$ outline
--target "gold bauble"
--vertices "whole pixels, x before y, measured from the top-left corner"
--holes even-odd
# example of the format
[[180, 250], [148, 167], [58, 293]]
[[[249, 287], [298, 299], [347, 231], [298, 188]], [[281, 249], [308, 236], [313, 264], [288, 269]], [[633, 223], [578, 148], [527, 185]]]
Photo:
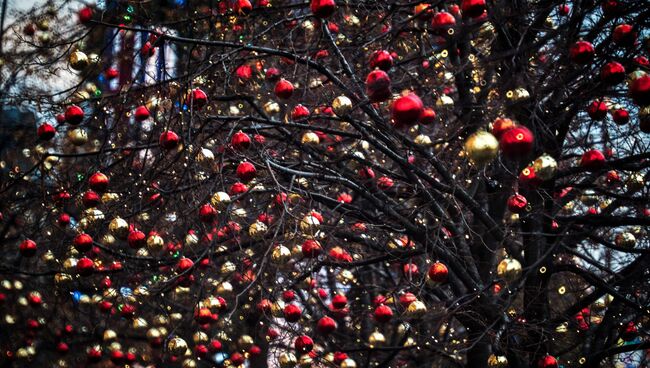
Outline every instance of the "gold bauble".
[[129, 231], [129, 225], [127, 221], [119, 217], [115, 217], [109, 224], [109, 230], [112, 235], [120, 239], [124, 240], [128, 237]]
[[233, 287], [231, 283], [227, 281], [222, 281], [217, 287], [217, 294], [224, 296], [226, 296], [230, 295], [233, 291]]
[[305, 368], [309, 368], [313, 366], [313, 360], [309, 354], [304, 354], [300, 356], [299, 363], [300, 367]]
[[198, 236], [196, 234], [192, 233], [188, 233], [185, 237], [185, 245], [188, 246], [193, 246], [198, 244], [199, 240]]
[[542, 180], [548, 180], [552, 179], [555, 175], [558, 166], [556, 160], [548, 154], [543, 154], [536, 159], [533, 163], [533, 167], [536, 175], [538, 177]]
[[71, 68], [75, 70], [80, 71], [84, 69], [89, 65], [89, 61], [87, 56], [86, 54], [82, 52], [77, 50], [77, 51], [72, 52], [69, 57], [69, 63]]
[[214, 161], [215, 159], [214, 153], [210, 150], [202, 147], [196, 157], [197, 162], [201, 165], [205, 167], [210, 167]]
[[254, 344], [254, 341], [252, 337], [248, 335], [241, 335], [238, 340], [237, 342], [239, 346], [241, 349], [246, 351], [250, 349]]
[[197, 332], [193, 334], [193, 342], [196, 344], [200, 344], [205, 343], [209, 341], [209, 337], [205, 332], [201, 331], [197, 331]]
[[272, 261], [276, 264], [282, 265], [288, 262], [291, 258], [291, 253], [290, 249], [282, 245], [278, 245], [273, 249], [272, 254]]
[[425, 146], [431, 146], [433, 143], [431, 139], [428, 135], [420, 134], [415, 137], [414, 142], [416, 145]]
[[220, 274], [223, 275], [227, 275], [231, 274], [237, 270], [236, 266], [233, 262], [229, 261], [227, 261], [223, 263], [220, 269]]
[[264, 104], [264, 111], [268, 114], [272, 114], [279, 113], [280, 111], [280, 105], [276, 102], [271, 100]]
[[512, 282], [520, 277], [522, 272], [522, 267], [519, 261], [513, 258], [505, 258], [498, 264], [497, 269], [497, 275], [508, 283]]
[[289, 352], [282, 352], [278, 358], [278, 362], [281, 368], [290, 368], [295, 366], [298, 362], [295, 355]]
[[421, 301], [417, 300], [412, 302], [408, 305], [407, 310], [408, 311], [406, 311], [409, 317], [414, 318], [419, 318], [426, 314], [427, 310], [426, 305]]
[[490, 133], [486, 131], [479, 131], [469, 136], [465, 143], [465, 150], [472, 161], [479, 166], [482, 166], [492, 161], [497, 156], [499, 144], [496, 138]]
[[300, 223], [300, 227], [301, 231], [308, 234], [312, 234], [317, 230], [320, 225], [320, 221], [314, 216], [310, 215], [305, 215], [307, 216], [304, 216]]
[[182, 368], [196, 368], [198, 365], [196, 360], [192, 359], [185, 359], [182, 364]]
[[260, 221], [256, 221], [249, 226], [248, 233], [251, 238], [255, 239], [259, 239], [263, 238], [266, 233], [268, 229], [267, 225], [264, 223]]
[[301, 139], [301, 143], [307, 145], [317, 145], [321, 142], [317, 134], [313, 132], [307, 132], [305, 133], [304, 133]]
[[378, 331], [373, 331], [375, 332], [371, 333], [368, 339], [368, 342], [371, 348], [382, 346], [386, 342], [386, 338], [385, 337], [382, 333]]
[[117, 193], [103, 193], [101, 199], [102, 203], [107, 203], [118, 200], [120, 197], [121, 196]]
[[357, 368], [357, 364], [356, 363], [353, 359], [349, 358], [347, 358], [340, 364], [340, 368]]
[[188, 349], [188, 345], [187, 345], [186, 341], [179, 337], [174, 337], [168, 341], [167, 346], [167, 350], [174, 356], [181, 356], [185, 354]]
[[276, 302], [271, 305], [271, 313], [273, 317], [278, 318], [283, 317], [284, 315], [283, 311], [286, 305], [283, 300], [277, 300]]
[[117, 334], [115, 331], [108, 329], [109, 330], [105, 330], [103, 334], [103, 341], [108, 342], [116, 339], [117, 338]]
[[136, 330], [143, 329], [148, 327], [148, 323], [144, 318], [140, 317], [136, 318], [134, 318], [132, 322], [132, 328]]
[[629, 192], [635, 192], [640, 190], [645, 186], [645, 182], [643, 174], [636, 172], [638, 173], [634, 173], [629, 176], [626, 182], [626, 187]]
[[636, 239], [634, 235], [630, 232], [622, 232], [617, 234], [615, 238], [615, 242], [616, 246], [626, 248], [634, 248], [636, 244]]
[[436, 107], [441, 108], [450, 108], [454, 106], [454, 102], [452, 98], [448, 96], [443, 94], [437, 99], [436, 103]]
[[88, 140], [88, 135], [85, 129], [81, 128], [77, 128], [72, 130], [68, 132], [68, 138], [72, 144], [76, 146], [80, 146], [86, 144]]
[[351, 110], [353, 106], [352, 101], [346, 96], [342, 95], [335, 98], [332, 103], [332, 108], [335, 114], [339, 117], [349, 113]]
[[164, 245], [164, 239], [160, 236], [157, 234], [152, 234], [154, 235], [150, 235], [147, 239], [147, 249], [152, 252], [158, 252], [163, 249]]
[[77, 259], [72, 257], [65, 259], [63, 263], [63, 269], [69, 273], [73, 273], [75, 270], [77, 263]]
[[488, 367], [493, 368], [507, 368], [508, 366], [508, 361], [506, 357], [501, 355], [499, 356], [492, 354], [491, 354], [488, 359]]
[[220, 209], [224, 209], [231, 201], [231, 199], [229, 195], [225, 192], [217, 192], [212, 195], [211, 199], [211, 203], [215, 208]]
[[350, 270], [344, 269], [343, 268], [336, 276], [337, 281], [344, 285], [348, 285], [356, 282], [356, 279], [354, 275]]

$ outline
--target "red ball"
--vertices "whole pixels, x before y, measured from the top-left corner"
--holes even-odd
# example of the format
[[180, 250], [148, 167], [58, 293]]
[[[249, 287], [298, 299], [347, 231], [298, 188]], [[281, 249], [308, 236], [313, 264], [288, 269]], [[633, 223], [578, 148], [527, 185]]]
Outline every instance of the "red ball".
[[637, 105], [643, 106], [650, 105], [650, 75], [644, 75], [636, 79], [631, 82], [629, 88], [629, 93], [633, 100]]
[[230, 357], [230, 359], [233, 365], [236, 366], [242, 365], [245, 361], [246, 358], [242, 354], [238, 352], [234, 352]]
[[332, 304], [335, 308], [340, 309], [346, 307], [348, 301], [346, 296], [342, 294], [337, 294], [332, 297]]
[[60, 226], [67, 226], [70, 222], [70, 217], [68, 214], [64, 213], [61, 213], [57, 221]]
[[538, 367], [541, 368], [558, 368], [558, 362], [553, 356], [547, 355], [543, 357], [538, 361]]
[[109, 180], [107, 176], [104, 174], [100, 172], [95, 172], [89, 179], [89, 185], [92, 190], [99, 192], [105, 192], [107, 189], [109, 184]]
[[620, 5], [618, 0], [606, 0], [602, 1], [601, 6], [603, 13], [606, 17], [615, 17], [621, 15], [623, 10], [621, 5]]
[[322, 334], [325, 335], [330, 333], [336, 330], [337, 326], [337, 324], [335, 320], [330, 317], [326, 316], [324, 316], [318, 321], [317, 326], [317, 331]]
[[562, 16], [567, 16], [570, 12], [570, 6], [566, 4], [561, 4], [558, 8], [558, 13]]
[[530, 167], [524, 168], [521, 172], [518, 178], [520, 185], [525, 187], [534, 188], [538, 186], [542, 181], [536, 174], [533, 167], [531, 165]]
[[439, 34], [447, 34], [448, 30], [456, 25], [456, 21], [455, 16], [448, 12], [442, 11], [434, 14], [432, 21], [432, 28]]
[[73, 245], [79, 252], [83, 253], [87, 252], [91, 250], [93, 245], [93, 238], [89, 235], [85, 233], [82, 233], [78, 235], [73, 239]]
[[55, 135], [56, 134], [56, 130], [51, 124], [47, 123], [44, 123], [38, 127], [37, 131], [37, 135], [40, 140], [48, 140], [52, 139]]
[[614, 43], [620, 46], [627, 47], [633, 46], [636, 40], [637, 36], [636, 32], [634, 30], [632, 25], [626, 24], [621, 24], [616, 26], [613, 32], [612, 37]]
[[265, 78], [270, 81], [275, 81], [279, 78], [281, 74], [280, 70], [279, 70], [276, 68], [270, 67], [272, 68], [268, 68], [265, 73]]
[[570, 58], [574, 63], [581, 64], [587, 64], [593, 59], [595, 51], [593, 46], [590, 42], [584, 41], [578, 41], [570, 47], [569, 54]]
[[31, 257], [35, 255], [37, 250], [37, 246], [35, 242], [29, 239], [25, 239], [27, 240], [22, 241], [20, 245], [19, 246], [19, 250], [20, 254], [24, 257]]
[[193, 267], [194, 263], [191, 259], [185, 257], [181, 257], [183, 258], [180, 258], [176, 266], [179, 273], [182, 273], [188, 271], [189, 269]]
[[249, 163], [251, 162], [244, 161], [237, 166], [236, 173], [237, 177], [245, 183], [250, 181], [255, 178], [256, 174], [256, 170], [253, 164]]
[[605, 166], [606, 160], [604, 154], [600, 151], [596, 149], [591, 150], [587, 151], [581, 156], [580, 166], [585, 168], [590, 171], [597, 171], [601, 169]]
[[393, 63], [393, 57], [388, 51], [384, 50], [378, 50], [373, 53], [370, 58], [369, 63], [370, 69], [374, 69], [378, 68], [382, 70], [387, 71], [392, 67]]
[[101, 349], [98, 349], [94, 347], [91, 347], [87, 352], [87, 358], [89, 362], [94, 363], [100, 362], [102, 358], [102, 354]]
[[366, 88], [366, 92], [371, 102], [379, 102], [384, 101], [390, 98], [391, 94], [391, 82], [390, 78], [386, 72], [380, 69], [376, 69], [368, 74], [365, 83]]
[[136, 121], [141, 122], [149, 118], [150, 117], [150, 113], [146, 106], [142, 105], [137, 107], [134, 114], [135, 118]]
[[252, 69], [250, 65], [244, 64], [245, 65], [240, 65], [235, 71], [235, 76], [239, 79], [243, 81], [245, 81], [251, 79], [252, 75]]
[[503, 134], [507, 131], [517, 126], [514, 121], [508, 118], [498, 118], [493, 121], [491, 131], [494, 136], [499, 140], [500, 140]]
[[234, 12], [240, 15], [245, 15], [249, 14], [252, 10], [253, 8], [251, 2], [248, 0], [236, 0], [236, 1], [233, 7]]
[[604, 119], [607, 115], [608, 111], [608, 107], [606, 103], [600, 100], [594, 100], [590, 105], [587, 110], [588, 114], [592, 120], [600, 120]]
[[250, 146], [251, 142], [251, 138], [245, 133], [240, 130], [240, 131], [234, 133], [231, 140], [231, 144], [234, 149], [240, 151], [247, 149]]
[[382, 305], [377, 306], [374, 311], [374, 316], [375, 320], [381, 323], [386, 323], [390, 321], [393, 315], [393, 313], [392, 309], [388, 306], [384, 304], [380, 304]]
[[435, 121], [436, 115], [435, 111], [431, 108], [424, 108], [419, 118], [419, 122], [424, 125], [433, 124]]
[[79, 10], [78, 14], [79, 22], [82, 24], [86, 24], [90, 22], [92, 20], [93, 16], [93, 9], [90, 7], [85, 7], [80, 10]]
[[207, 223], [211, 223], [215, 221], [217, 217], [218, 213], [216, 209], [210, 204], [205, 204], [199, 208], [199, 217], [202, 222]]
[[508, 198], [507, 203], [508, 209], [512, 212], [518, 214], [524, 212], [528, 203], [526, 198], [523, 195], [519, 194], [514, 194]]
[[301, 335], [295, 339], [294, 344], [295, 350], [300, 353], [303, 354], [310, 352], [313, 348], [313, 341], [310, 337], [305, 335]]
[[624, 125], [628, 123], [630, 118], [629, 113], [626, 109], [621, 108], [612, 111], [612, 118], [614, 122], [618, 125]]
[[417, 300], [417, 298], [414, 294], [410, 292], [406, 292], [399, 297], [399, 301], [402, 306], [402, 307], [406, 308], [407, 307], [412, 303]]
[[108, 68], [104, 73], [105, 77], [110, 80], [117, 78], [119, 75], [119, 70], [115, 68]]
[[101, 199], [99, 195], [95, 192], [91, 190], [87, 190], [83, 195], [82, 198], [82, 202], [85, 207], [90, 208], [98, 206], [101, 202]]
[[394, 183], [393, 179], [390, 179], [392, 178], [385, 176], [381, 176], [383, 177], [378, 178], [377, 183], [378, 188], [382, 190], [387, 190], [393, 187]]
[[461, 8], [463, 15], [468, 17], [475, 18], [481, 16], [485, 12], [486, 8], [486, 0], [462, 0], [461, 4]]
[[445, 283], [448, 279], [448, 271], [447, 266], [440, 262], [436, 262], [430, 266], [428, 273], [429, 280], [435, 283]]
[[307, 258], [316, 258], [322, 252], [322, 248], [318, 241], [311, 239], [307, 239], [302, 245], [302, 254]]
[[292, 83], [284, 79], [280, 79], [276, 84], [274, 90], [274, 92], [278, 98], [283, 99], [288, 99], [292, 96], [294, 89], [294, 87]]
[[287, 322], [297, 322], [300, 320], [302, 312], [300, 308], [294, 304], [290, 304], [286, 305], [283, 311], [284, 317]]
[[172, 131], [166, 131], [161, 134], [159, 141], [159, 145], [164, 149], [169, 150], [173, 149], [178, 146], [180, 140], [178, 135]]
[[310, 116], [310, 112], [308, 108], [300, 104], [298, 104], [292, 109], [291, 116], [292, 120], [298, 120], [309, 117]]
[[248, 191], [248, 186], [247, 188], [246, 184], [239, 182], [235, 182], [230, 188], [228, 193], [231, 195], [237, 195], [245, 193]]
[[608, 84], [613, 85], [620, 83], [625, 80], [625, 69], [622, 64], [615, 61], [613, 61], [604, 65], [601, 70], [600, 74], [600, 78], [603, 82]]
[[78, 106], [74, 105], [72, 105], [67, 108], [65, 112], [65, 121], [69, 124], [75, 126], [80, 124], [83, 120], [84, 116], [84, 112], [82, 108]]
[[187, 106], [192, 105], [200, 108], [207, 104], [207, 94], [202, 90], [198, 88], [196, 88], [191, 91], [191, 93], [188, 97]]
[[215, 352], [217, 352], [221, 350], [222, 348], [222, 344], [220, 341], [216, 340], [211, 340], [209, 346], [210, 351]]
[[335, 12], [336, 8], [336, 2], [333, 0], [311, 0], [311, 10], [314, 15], [319, 18], [326, 18], [331, 16]]
[[142, 247], [146, 246], [146, 237], [145, 233], [139, 230], [134, 230], [129, 232], [127, 239], [128, 244], [131, 248], [136, 249], [142, 248]]
[[94, 269], [94, 262], [90, 258], [84, 257], [77, 261], [76, 269], [79, 275], [84, 276], [86, 276], [91, 275]]
[[420, 98], [413, 93], [409, 93], [408, 95], [400, 97], [392, 103], [392, 112], [391, 112], [394, 125], [399, 128], [411, 126], [417, 123], [424, 107]]
[[511, 159], [515, 159], [522, 158], [529, 155], [533, 147], [534, 137], [531, 131], [527, 128], [523, 126], [519, 126], [508, 130], [502, 134], [499, 145], [505, 156]]

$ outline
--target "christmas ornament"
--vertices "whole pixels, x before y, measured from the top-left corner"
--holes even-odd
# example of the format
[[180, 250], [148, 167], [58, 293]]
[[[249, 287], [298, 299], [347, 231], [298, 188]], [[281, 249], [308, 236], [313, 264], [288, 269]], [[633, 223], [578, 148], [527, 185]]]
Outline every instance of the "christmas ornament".
[[534, 161], [532, 166], [536, 176], [538, 179], [543, 181], [552, 179], [555, 175], [557, 171], [557, 163], [554, 158], [547, 154], [543, 154]]
[[500, 141], [499, 146], [506, 157], [512, 159], [519, 159], [528, 156], [532, 150], [534, 138], [532, 132], [525, 127], [519, 126], [514, 128], [510, 129], [503, 133]]
[[508, 283], [511, 283], [516, 280], [521, 276], [522, 271], [522, 267], [519, 261], [513, 258], [505, 258], [498, 264], [497, 269], [497, 273], [498, 277], [502, 279]]
[[493, 160], [496, 156], [498, 152], [499, 144], [497, 140], [492, 134], [485, 131], [478, 131], [470, 136], [465, 143], [465, 150], [472, 161], [479, 166], [484, 166]]
[[413, 93], [408, 93], [394, 101], [391, 107], [391, 115], [393, 123], [397, 128], [408, 127], [417, 123], [424, 107], [420, 98]]

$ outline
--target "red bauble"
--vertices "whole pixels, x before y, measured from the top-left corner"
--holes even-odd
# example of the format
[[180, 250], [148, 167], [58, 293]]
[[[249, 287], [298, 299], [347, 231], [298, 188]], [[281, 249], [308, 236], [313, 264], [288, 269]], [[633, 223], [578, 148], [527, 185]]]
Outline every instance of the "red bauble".
[[330, 16], [335, 12], [336, 8], [336, 2], [333, 0], [311, 0], [311, 10], [314, 15], [319, 18], [326, 18]]
[[558, 13], [562, 16], [567, 16], [570, 12], [570, 6], [566, 4], [561, 4], [558, 8]]
[[620, 83], [625, 80], [625, 69], [621, 63], [614, 61], [608, 63], [603, 66], [600, 73], [600, 77], [603, 82], [608, 84], [613, 85]]
[[503, 134], [507, 131], [517, 126], [514, 121], [508, 118], [498, 118], [493, 121], [491, 131], [494, 136], [499, 140], [500, 140]]
[[456, 19], [452, 14], [448, 12], [442, 11], [434, 14], [432, 21], [432, 28], [439, 34], [444, 35], [448, 33], [448, 30], [456, 25]]
[[530, 130], [523, 126], [519, 126], [514, 128], [513, 128], [506, 131], [502, 134], [499, 145], [505, 156], [511, 159], [523, 158], [529, 155], [533, 147], [534, 137]]
[[93, 245], [93, 240], [91, 236], [85, 233], [82, 233], [78, 235], [73, 239], [73, 245], [75, 249], [82, 253], [83, 253], [87, 252], [91, 250]]
[[322, 252], [322, 248], [318, 241], [312, 239], [308, 239], [302, 244], [302, 248], [301, 246], [303, 256], [307, 257], [308, 258], [313, 258], [318, 257], [318, 255]]
[[244, 64], [245, 65], [240, 65], [235, 71], [235, 76], [239, 79], [243, 81], [245, 81], [251, 79], [252, 75], [252, 69], [250, 65]]
[[622, 330], [620, 334], [622, 340], [626, 341], [627, 342], [633, 341], [638, 335], [638, 330], [634, 322], [630, 321]]
[[620, 5], [618, 0], [606, 0], [602, 1], [601, 6], [603, 13], [606, 17], [614, 17], [618, 16], [622, 14], [622, 6]]
[[35, 242], [29, 239], [25, 239], [27, 240], [22, 241], [19, 246], [19, 250], [20, 254], [24, 257], [31, 257], [35, 255], [37, 250], [37, 246]]
[[536, 174], [533, 167], [531, 165], [530, 167], [524, 168], [521, 172], [518, 178], [520, 185], [525, 187], [534, 188], [543, 182]]
[[287, 322], [297, 322], [300, 320], [302, 312], [300, 308], [294, 304], [289, 304], [284, 307], [283, 313], [284, 317]]
[[192, 105], [199, 108], [203, 106], [207, 103], [207, 94], [202, 90], [198, 88], [194, 88], [196, 89], [193, 89], [188, 97], [187, 105]]
[[626, 24], [621, 24], [616, 26], [613, 32], [612, 36], [613, 42], [620, 46], [627, 47], [633, 46], [636, 40], [637, 36], [636, 32], [634, 30], [632, 25]]
[[93, 16], [93, 9], [90, 7], [85, 7], [81, 9], [80, 9], [78, 13], [79, 22], [82, 24], [86, 24], [90, 22], [92, 20]]
[[245, 193], [248, 191], [248, 186], [247, 188], [246, 184], [239, 182], [235, 182], [230, 188], [228, 192], [231, 195], [237, 195]]
[[413, 93], [409, 93], [408, 95], [400, 97], [392, 103], [391, 113], [394, 125], [399, 128], [411, 126], [417, 123], [424, 107], [420, 98]]
[[381, 176], [383, 177], [378, 178], [377, 183], [378, 188], [382, 190], [387, 190], [393, 187], [394, 183], [393, 179], [390, 179], [392, 178], [385, 176]]
[[189, 270], [193, 267], [194, 263], [191, 259], [185, 257], [181, 258], [180, 258], [178, 262], [176, 267], [179, 273], [181, 273], [185, 272]]
[[176, 148], [178, 146], [180, 139], [178, 135], [175, 132], [171, 131], [166, 131], [161, 134], [159, 141], [159, 145], [164, 149], [169, 150]]
[[461, 8], [463, 15], [468, 17], [475, 18], [481, 16], [485, 12], [486, 8], [486, 0], [462, 0], [461, 4]]
[[65, 112], [65, 121], [69, 124], [75, 126], [80, 124], [83, 120], [84, 116], [84, 112], [82, 108], [78, 106], [74, 105], [72, 105], [67, 108]]
[[294, 300], [295, 298], [295, 292], [292, 290], [284, 290], [282, 294], [282, 299], [286, 302], [290, 302]]
[[637, 105], [643, 106], [650, 105], [650, 75], [644, 75], [640, 77], [635, 79], [630, 83], [629, 88], [629, 93], [633, 100]]
[[91, 190], [87, 190], [83, 195], [82, 198], [82, 202], [85, 207], [90, 208], [98, 206], [101, 202], [101, 199], [99, 195], [95, 192]]
[[298, 120], [309, 117], [310, 116], [310, 112], [308, 108], [300, 104], [298, 104], [292, 109], [291, 116], [292, 120]]
[[199, 208], [199, 217], [202, 222], [207, 223], [211, 223], [215, 221], [217, 217], [218, 213], [216, 209], [210, 204], [205, 204]]
[[87, 358], [90, 363], [96, 363], [102, 360], [102, 353], [101, 349], [100, 349], [93, 347], [87, 351]]
[[236, 173], [237, 177], [243, 182], [246, 183], [250, 181], [255, 178], [256, 174], [256, 170], [253, 164], [249, 163], [251, 162], [244, 161], [237, 166]]
[[337, 196], [337, 201], [341, 203], [345, 203], [348, 204], [352, 202], [353, 198], [350, 194], [346, 193], [342, 193]]
[[91, 275], [94, 270], [94, 263], [92, 259], [85, 257], [83, 257], [77, 261], [76, 269], [78, 274], [82, 276], [87, 276]]
[[594, 100], [590, 105], [587, 110], [588, 114], [592, 120], [600, 120], [604, 119], [607, 115], [608, 109], [608, 107], [606, 103], [600, 100]]
[[447, 266], [440, 262], [436, 262], [430, 266], [428, 273], [429, 280], [435, 283], [445, 283], [448, 279], [448, 271]]
[[278, 98], [283, 99], [288, 99], [292, 96], [294, 89], [294, 87], [292, 83], [284, 79], [280, 79], [276, 84], [274, 90], [274, 92]]
[[402, 306], [402, 307], [406, 308], [412, 303], [417, 300], [417, 298], [414, 294], [410, 292], [406, 292], [399, 297], [399, 301]]
[[318, 332], [325, 335], [330, 333], [336, 330], [337, 326], [337, 324], [335, 320], [330, 317], [326, 316], [324, 316], [319, 320], [317, 324], [317, 328]]
[[240, 15], [245, 15], [249, 14], [252, 10], [253, 8], [251, 2], [248, 0], [236, 0], [234, 6], [233, 4], [233, 8], [234, 12]]
[[146, 244], [147, 241], [145, 233], [139, 230], [134, 230], [129, 232], [127, 239], [127, 243], [131, 248], [136, 249], [142, 248], [147, 245]]
[[119, 75], [119, 70], [115, 68], [108, 68], [104, 73], [105, 77], [110, 80], [117, 78]]
[[136, 121], [141, 122], [149, 118], [150, 117], [150, 113], [146, 106], [141, 106], [137, 107], [134, 113], [135, 119]]
[[275, 81], [279, 78], [281, 74], [280, 70], [279, 70], [276, 68], [270, 67], [272, 68], [268, 68], [265, 73], [265, 78], [270, 81]]
[[597, 171], [601, 169], [605, 166], [606, 160], [604, 154], [600, 151], [596, 149], [591, 150], [587, 151], [581, 156], [580, 166], [585, 168], [590, 171]]
[[371, 102], [379, 102], [384, 101], [390, 98], [391, 94], [391, 82], [390, 78], [386, 72], [380, 69], [376, 69], [368, 74], [365, 83], [366, 88], [366, 92]]
[[431, 108], [424, 108], [419, 118], [419, 123], [425, 125], [432, 124], [435, 122], [436, 116], [436, 111]]
[[378, 68], [382, 70], [387, 71], [392, 67], [393, 63], [393, 57], [388, 51], [384, 50], [379, 50], [374, 52], [371, 56], [369, 61], [369, 65], [370, 69], [374, 69]]
[[95, 172], [89, 179], [89, 185], [91, 189], [97, 192], [105, 192], [107, 189], [109, 184], [109, 180], [107, 176], [104, 174], [100, 172]]
[[392, 309], [388, 306], [384, 304], [380, 304], [382, 305], [377, 306], [374, 311], [374, 316], [375, 320], [381, 323], [386, 323], [390, 321], [393, 315], [393, 313]]
[[313, 349], [313, 341], [310, 337], [305, 335], [301, 335], [295, 339], [294, 344], [295, 350], [299, 353], [303, 354], [308, 353]]
[[547, 355], [543, 357], [538, 361], [538, 367], [541, 368], [558, 368], [558, 362], [553, 356]]
[[242, 365], [245, 361], [246, 360], [245, 356], [238, 352], [234, 352], [230, 357], [230, 359], [233, 365], [236, 366]]
[[246, 149], [250, 146], [251, 142], [251, 138], [245, 133], [240, 130], [240, 131], [237, 132], [233, 134], [231, 141], [232, 147], [236, 150], [241, 151]]
[[335, 308], [339, 309], [344, 308], [347, 304], [348, 301], [346, 296], [342, 294], [337, 294], [332, 297], [332, 304]]
[[523, 195], [519, 194], [514, 194], [508, 198], [507, 203], [508, 208], [511, 212], [519, 214], [520, 213], [524, 212], [528, 203], [526, 198]]
[[56, 130], [51, 124], [47, 123], [44, 123], [38, 127], [37, 131], [37, 135], [40, 140], [48, 140], [52, 139], [55, 135], [56, 134]]
[[61, 213], [57, 221], [59, 225], [64, 227], [68, 225], [70, 222], [70, 217], [68, 214], [64, 213]]
[[624, 125], [628, 123], [630, 118], [629, 113], [626, 109], [620, 108], [619, 109], [613, 110], [612, 113], [612, 118], [614, 122], [618, 125]]
[[581, 64], [587, 64], [593, 59], [595, 51], [593, 46], [590, 42], [584, 41], [578, 41], [571, 46], [569, 52], [570, 58], [574, 63]]

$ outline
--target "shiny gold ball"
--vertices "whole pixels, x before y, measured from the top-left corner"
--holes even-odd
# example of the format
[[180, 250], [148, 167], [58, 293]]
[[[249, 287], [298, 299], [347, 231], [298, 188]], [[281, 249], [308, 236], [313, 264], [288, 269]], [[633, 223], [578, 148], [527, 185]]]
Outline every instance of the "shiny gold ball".
[[81, 128], [77, 128], [68, 132], [68, 138], [73, 145], [77, 146], [81, 146], [87, 143], [88, 139], [88, 135], [85, 129]]
[[103, 341], [108, 342], [117, 339], [117, 334], [115, 331], [108, 329], [109, 330], [105, 330], [103, 334]]
[[198, 365], [197, 361], [193, 359], [185, 359], [182, 364], [182, 368], [196, 368]]
[[356, 363], [353, 359], [349, 358], [347, 359], [346, 359], [342, 362], [341, 363], [340, 367], [343, 368], [357, 368], [357, 364]]
[[160, 330], [157, 328], [151, 328], [147, 330], [146, 335], [147, 339], [150, 341], [154, 341], [162, 337]]
[[301, 231], [308, 234], [312, 234], [317, 230], [320, 225], [320, 221], [315, 217], [310, 215], [305, 215], [307, 216], [304, 216], [300, 223], [300, 227]]
[[426, 314], [427, 310], [426, 305], [421, 301], [417, 300], [412, 302], [408, 305], [408, 306], [406, 311], [408, 316], [411, 318], [420, 318]]
[[162, 250], [164, 246], [164, 239], [160, 236], [157, 234], [152, 234], [154, 235], [150, 235], [147, 239], [147, 249], [151, 252], [153, 253], [158, 252]]
[[77, 50], [77, 51], [72, 52], [69, 57], [69, 63], [71, 68], [75, 70], [80, 71], [86, 68], [89, 64], [89, 60], [86, 54], [82, 52]]
[[173, 337], [168, 341], [167, 346], [167, 350], [174, 356], [181, 356], [185, 354], [188, 349], [188, 345], [187, 345], [186, 341], [179, 337]]
[[219, 295], [226, 296], [230, 295], [233, 291], [233, 287], [231, 283], [227, 281], [222, 281], [217, 287], [217, 292]]
[[385, 336], [380, 332], [378, 331], [373, 331], [375, 332], [371, 333], [368, 339], [368, 342], [371, 348], [377, 347], [381, 346], [385, 344], [386, 340]]
[[618, 247], [629, 248], [634, 248], [636, 244], [636, 239], [634, 235], [632, 233], [628, 232], [621, 232], [616, 235], [615, 239], [615, 243]]
[[196, 344], [200, 344], [205, 343], [209, 341], [209, 337], [205, 332], [201, 331], [197, 331], [197, 332], [193, 334], [193, 342]]
[[282, 352], [278, 358], [278, 362], [281, 368], [291, 368], [295, 366], [298, 362], [296, 356], [293, 354], [289, 352]]
[[319, 136], [316, 133], [312, 132], [308, 132], [304, 133], [301, 139], [301, 143], [307, 145], [318, 145], [320, 142]]
[[536, 176], [543, 180], [548, 180], [552, 179], [555, 175], [558, 166], [556, 160], [548, 154], [544, 154], [539, 157], [533, 162], [533, 166]]
[[416, 145], [423, 146], [430, 146], [434, 143], [433, 142], [429, 136], [424, 134], [420, 134], [415, 137], [414, 142]]
[[271, 100], [264, 104], [264, 111], [268, 114], [275, 114], [280, 112], [280, 105], [276, 102]]
[[352, 101], [346, 96], [342, 95], [335, 98], [332, 103], [332, 108], [335, 114], [339, 117], [349, 113], [351, 110], [353, 106]]
[[278, 245], [273, 249], [271, 258], [273, 262], [274, 263], [280, 265], [286, 264], [291, 258], [291, 250], [288, 248], [282, 245]]
[[239, 346], [241, 349], [246, 351], [250, 349], [254, 344], [254, 341], [252, 337], [248, 335], [241, 335], [238, 340], [237, 342]]
[[128, 237], [129, 231], [129, 226], [128, 222], [123, 219], [119, 217], [115, 217], [109, 224], [109, 230], [112, 235], [120, 239], [124, 240]]
[[507, 368], [508, 366], [508, 361], [506, 357], [501, 355], [499, 356], [492, 354], [491, 354], [488, 359], [488, 367], [493, 368]]
[[309, 368], [313, 366], [313, 360], [309, 354], [304, 354], [300, 356], [299, 363], [300, 367], [305, 368]]
[[479, 166], [483, 166], [492, 161], [497, 156], [499, 145], [498, 141], [491, 133], [484, 131], [478, 131], [470, 136], [465, 143], [465, 150], [472, 161]]
[[497, 275], [504, 280], [509, 283], [513, 282], [521, 276], [522, 271], [522, 267], [519, 261], [513, 258], [505, 258], [498, 264], [497, 269]]
[[262, 239], [268, 230], [268, 226], [264, 223], [260, 221], [256, 221], [249, 226], [248, 232], [250, 237], [254, 239]]

